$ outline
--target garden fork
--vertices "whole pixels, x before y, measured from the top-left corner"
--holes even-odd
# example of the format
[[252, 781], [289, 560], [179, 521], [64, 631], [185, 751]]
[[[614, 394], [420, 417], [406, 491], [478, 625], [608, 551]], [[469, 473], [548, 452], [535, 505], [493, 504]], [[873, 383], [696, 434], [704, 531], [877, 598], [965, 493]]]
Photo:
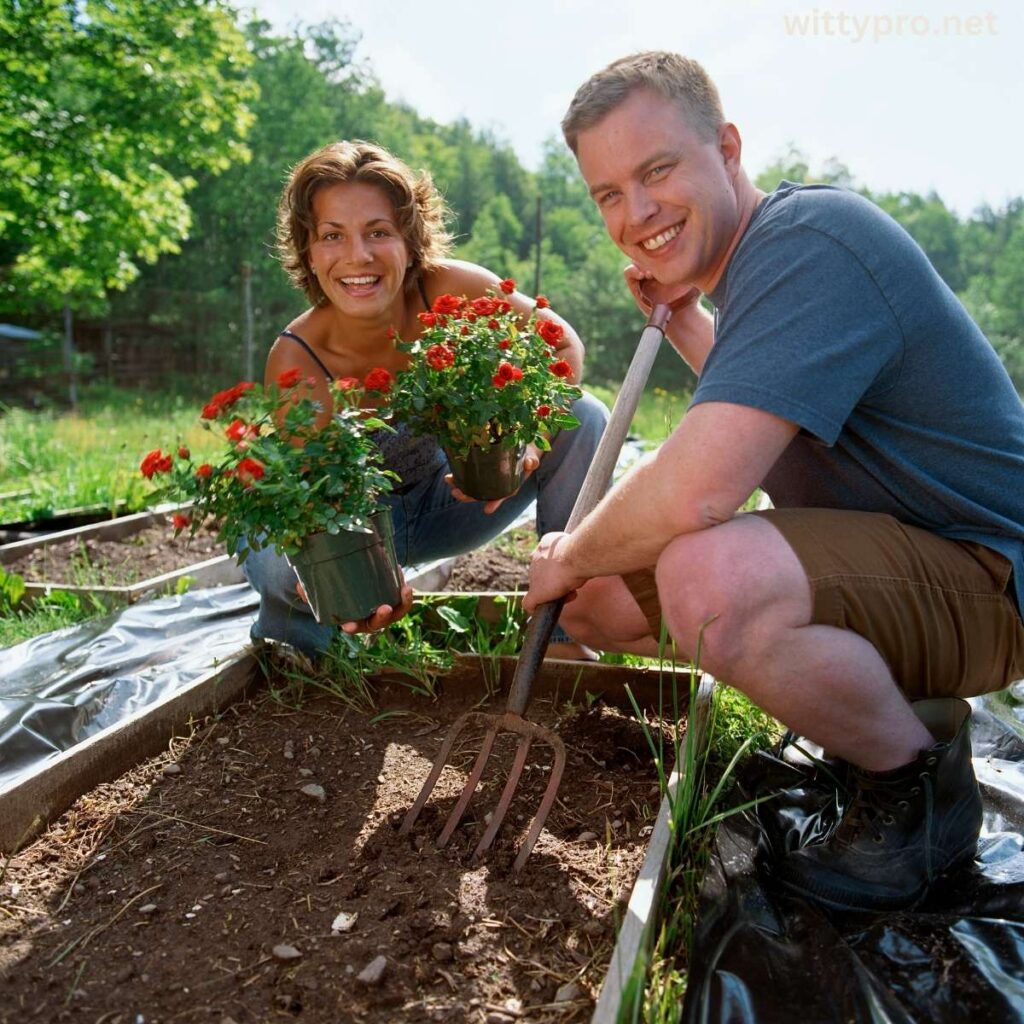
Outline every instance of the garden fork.
[[[553, 731], [523, 718], [533, 685], [564, 603], [564, 598], [540, 605], [529, 622], [504, 714], [495, 714], [471, 711], [461, 715], [450, 729], [422, 789], [400, 827], [401, 835], [410, 832], [435, 786], [458, 736], [470, 723], [487, 727], [483, 743], [469, 776], [436, 844], [444, 848], [456, 829], [478, 785], [499, 732], [504, 731], [520, 735], [512, 767], [496, 809], [473, 855], [476, 860], [491, 846], [512, 801], [533, 740], [550, 744], [555, 753], [550, 778], [540, 805], [512, 868], [518, 874], [533, 849], [556, 797], [566, 760], [564, 743]], [[670, 316], [668, 305], [656, 305], [652, 311], [615, 402], [611, 416], [567, 523], [566, 532], [572, 532], [597, 504], [605, 492]]]

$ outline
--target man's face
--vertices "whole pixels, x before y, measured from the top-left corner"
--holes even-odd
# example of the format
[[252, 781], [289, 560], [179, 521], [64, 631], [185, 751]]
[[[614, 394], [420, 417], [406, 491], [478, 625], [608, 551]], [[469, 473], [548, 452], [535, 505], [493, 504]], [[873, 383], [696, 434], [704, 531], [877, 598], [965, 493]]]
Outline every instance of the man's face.
[[721, 129], [719, 141], [705, 142], [690, 125], [679, 105], [649, 90], [639, 89], [597, 124], [578, 135], [578, 163], [613, 241], [641, 269], [650, 272], [656, 280], [669, 287], [694, 286], [709, 292], [724, 270], [725, 257], [741, 221], [735, 181], [739, 170], [739, 139], [731, 125]]

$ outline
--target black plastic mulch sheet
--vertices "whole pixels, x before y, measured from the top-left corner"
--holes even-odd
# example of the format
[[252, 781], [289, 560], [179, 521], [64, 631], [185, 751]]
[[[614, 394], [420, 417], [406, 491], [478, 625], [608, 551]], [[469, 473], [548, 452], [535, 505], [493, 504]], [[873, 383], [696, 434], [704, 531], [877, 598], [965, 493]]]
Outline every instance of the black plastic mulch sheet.
[[1024, 681], [1007, 691], [971, 700], [974, 765], [985, 803], [984, 825], [974, 865], [949, 877], [913, 912], [874, 914], [828, 913], [772, 887], [757, 863], [758, 840], [800, 826], [812, 805], [821, 806], [810, 784], [803, 790], [792, 769], [766, 757], [755, 759], [742, 783], [745, 793], [786, 790], [786, 797], [760, 805], [758, 811], [734, 816], [722, 825], [703, 886], [683, 1016], [688, 1023], [747, 1024], [859, 1022], [989, 1024], [1024, 1020]]
[[0, 792], [53, 756], [181, 688], [246, 646], [259, 599], [248, 584], [238, 584], [140, 603], [91, 622], [34, 638], [12, 648], [0, 649]]

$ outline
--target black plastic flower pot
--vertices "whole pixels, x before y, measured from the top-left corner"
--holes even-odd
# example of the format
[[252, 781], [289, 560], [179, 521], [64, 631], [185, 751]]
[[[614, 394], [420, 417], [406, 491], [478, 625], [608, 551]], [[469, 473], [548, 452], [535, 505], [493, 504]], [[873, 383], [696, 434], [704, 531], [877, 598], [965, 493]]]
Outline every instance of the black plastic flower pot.
[[480, 500], [494, 500], [510, 496], [519, 489], [523, 481], [523, 465], [526, 449], [524, 445], [514, 449], [495, 444], [485, 447], [473, 446], [466, 457], [456, 456], [445, 450], [456, 486], [469, 497]]
[[335, 624], [366, 619], [381, 605], [399, 606], [401, 599], [401, 577], [395, 552], [391, 512], [387, 508], [371, 517], [372, 533], [342, 531], [338, 534], [318, 533], [306, 538], [299, 554], [289, 556], [289, 561], [303, 586], [317, 622]]

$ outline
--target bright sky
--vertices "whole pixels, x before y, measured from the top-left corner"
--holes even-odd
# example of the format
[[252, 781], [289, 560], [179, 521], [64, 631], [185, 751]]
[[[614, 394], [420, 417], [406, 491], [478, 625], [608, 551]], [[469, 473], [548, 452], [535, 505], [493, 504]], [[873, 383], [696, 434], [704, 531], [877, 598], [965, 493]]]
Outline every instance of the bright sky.
[[754, 174], [785, 152], [791, 141], [809, 155], [813, 170], [833, 155], [846, 164], [859, 182], [875, 190], [936, 191], [964, 217], [984, 201], [996, 207], [1024, 193], [1024, 7], [1018, 0], [868, 0], [809, 3], [804, 0], [637, 0], [524, 0], [494, 4], [476, 0], [302, 0], [239, 0], [283, 30], [295, 25], [297, 10], [306, 25], [332, 17], [347, 19], [363, 36], [357, 55], [370, 63], [390, 99], [403, 99], [424, 115], [443, 122], [462, 117], [510, 142], [527, 168], [536, 168], [544, 139], [553, 134], [578, 84], [616, 57], [641, 49], [673, 49], [700, 60], [718, 85], [727, 117], [738, 125], [745, 142], [745, 164]]

